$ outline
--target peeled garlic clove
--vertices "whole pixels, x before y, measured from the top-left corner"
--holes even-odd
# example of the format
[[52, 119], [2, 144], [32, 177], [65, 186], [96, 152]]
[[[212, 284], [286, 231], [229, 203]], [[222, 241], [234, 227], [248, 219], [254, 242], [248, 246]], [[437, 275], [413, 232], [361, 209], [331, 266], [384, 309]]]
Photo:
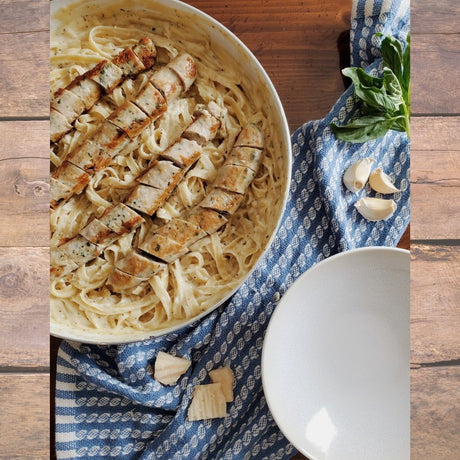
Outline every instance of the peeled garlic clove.
[[386, 194], [395, 193], [401, 191], [395, 187], [390, 178], [381, 168], [377, 168], [369, 175], [369, 183], [372, 189], [379, 193]]
[[395, 201], [391, 199], [373, 198], [369, 197], [365, 197], [358, 200], [355, 204], [355, 206], [359, 213], [365, 218], [370, 221], [374, 221], [385, 220], [389, 218], [395, 211], [397, 207]]
[[361, 190], [365, 185], [369, 177], [370, 172], [372, 165], [375, 160], [371, 158], [365, 158], [360, 160], [359, 160], [348, 167], [343, 176], [343, 181], [348, 190], [353, 192], [357, 192]]

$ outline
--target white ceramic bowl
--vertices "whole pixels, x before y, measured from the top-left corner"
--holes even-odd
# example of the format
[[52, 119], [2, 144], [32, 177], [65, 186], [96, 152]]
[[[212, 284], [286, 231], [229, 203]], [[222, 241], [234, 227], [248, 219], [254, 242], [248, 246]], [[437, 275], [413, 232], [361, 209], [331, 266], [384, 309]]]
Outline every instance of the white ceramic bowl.
[[300, 276], [284, 295], [271, 318], [264, 341], [262, 357], [262, 377], [264, 392], [271, 412], [280, 429], [295, 447], [312, 460], [408, 460], [410, 453], [409, 321], [410, 313], [409, 284], [409, 251], [391, 248], [372, 247], [353, 250], [333, 256], [321, 262]]
[[[263, 94], [266, 111], [271, 117], [270, 124], [272, 130], [276, 130], [279, 141], [278, 149], [282, 174], [282, 194], [273, 224], [273, 230], [263, 252], [259, 258], [260, 261], [273, 239], [280, 222], [288, 197], [291, 172], [291, 145], [289, 128], [283, 108], [275, 88], [262, 66], [241, 40], [220, 23], [208, 15], [193, 7], [177, 0], [145, 0], [143, 4], [148, 6], [157, 5], [159, 17], [175, 22], [180, 21], [183, 28], [189, 28], [192, 36], [198, 32], [209, 36], [214, 52], [218, 55], [231, 56], [234, 63], [243, 77], [242, 84], [248, 92], [256, 91]], [[172, 332], [201, 319], [212, 311], [233, 295], [237, 287], [205, 312], [188, 320], [164, 329], [148, 332], [134, 332], [128, 336], [102, 335], [98, 333], [93, 333], [78, 331], [69, 324], [58, 324], [51, 322], [50, 330], [52, 335], [66, 339], [90, 343], [109, 344], [138, 341]], [[55, 22], [54, 15], [62, 8], [79, 1], [73, 0], [54, 0], [51, 4], [51, 29]], [[241, 282], [240, 286], [255, 268], [256, 264]], [[126, 5], [131, 4], [131, 0], [127, 0]]]

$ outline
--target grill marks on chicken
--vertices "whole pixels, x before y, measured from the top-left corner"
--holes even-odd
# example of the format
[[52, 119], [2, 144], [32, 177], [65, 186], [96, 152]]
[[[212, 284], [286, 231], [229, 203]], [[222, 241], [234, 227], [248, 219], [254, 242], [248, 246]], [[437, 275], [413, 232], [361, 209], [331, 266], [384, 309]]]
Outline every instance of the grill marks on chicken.
[[103, 60], [82, 75], [78, 76], [65, 88], [60, 89], [53, 94], [50, 103], [50, 142], [56, 142], [72, 129], [73, 122], [83, 113], [91, 109], [102, 96], [111, 92], [125, 79], [136, 75], [145, 70], [149, 69], [154, 65], [157, 53], [156, 47], [151, 39], [144, 36], [137, 44], [122, 51], [112, 60]]

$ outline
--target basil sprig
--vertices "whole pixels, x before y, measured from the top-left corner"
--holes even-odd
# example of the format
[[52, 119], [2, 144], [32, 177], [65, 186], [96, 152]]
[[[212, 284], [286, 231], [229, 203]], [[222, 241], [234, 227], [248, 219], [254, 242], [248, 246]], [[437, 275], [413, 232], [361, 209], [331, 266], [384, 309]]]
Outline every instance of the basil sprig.
[[342, 73], [351, 79], [354, 85], [355, 96], [360, 100], [360, 117], [348, 124], [341, 126], [333, 123], [329, 125], [337, 138], [354, 143], [360, 143], [381, 137], [389, 130], [406, 132], [410, 138], [410, 36], [407, 37], [407, 44], [405, 48], [402, 42], [392, 36], [385, 36], [381, 43], [381, 50], [383, 62], [383, 73], [381, 77], [373, 77], [369, 75], [361, 68], [351, 67], [343, 69]]

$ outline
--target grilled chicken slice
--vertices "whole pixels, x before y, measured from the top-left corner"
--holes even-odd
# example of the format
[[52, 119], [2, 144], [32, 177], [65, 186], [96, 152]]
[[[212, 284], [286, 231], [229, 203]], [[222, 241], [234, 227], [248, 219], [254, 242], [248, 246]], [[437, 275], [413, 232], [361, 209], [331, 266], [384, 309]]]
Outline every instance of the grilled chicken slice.
[[199, 206], [206, 208], [212, 209], [219, 212], [223, 213], [232, 214], [236, 211], [241, 204], [244, 199], [244, 195], [230, 191], [215, 187], [210, 190], [210, 191], [200, 203]]
[[167, 104], [165, 99], [159, 90], [152, 85], [151, 83], [147, 83], [146, 85], [136, 97], [133, 102], [143, 111], [150, 117], [154, 119], [158, 118], [161, 114], [167, 110]]
[[112, 207], [107, 209], [99, 219], [102, 223], [111, 229], [111, 230], [120, 235], [130, 232], [139, 226], [144, 220], [140, 215], [122, 203], [120, 203]]
[[72, 123], [84, 110], [85, 106], [82, 100], [76, 95], [72, 92], [66, 89], [59, 89], [51, 98], [50, 104], [51, 108], [59, 112], [64, 116], [68, 123]]
[[155, 160], [151, 165], [148, 170], [136, 179], [139, 183], [146, 185], [162, 190], [171, 190], [176, 186], [183, 176], [183, 170], [176, 166], [171, 161], [163, 160]]
[[151, 216], [163, 205], [168, 195], [165, 191], [156, 188], [141, 184], [138, 184], [133, 190], [125, 201], [125, 205]]
[[123, 104], [108, 117], [107, 120], [122, 130], [132, 139], [138, 136], [143, 129], [151, 122], [151, 119], [138, 107], [130, 101], [127, 101]]
[[94, 244], [95, 244], [101, 248], [104, 249], [119, 239], [120, 235], [116, 233], [104, 224], [99, 220], [95, 218], [88, 223], [79, 233], [82, 236]]
[[249, 168], [256, 172], [257, 172], [260, 163], [263, 155], [263, 150], [259, 148], [247, 147], [234, 147], [231, 151], [226, 160], [225, 163]]
[[147, 281], [143, 279], [125, 272], [117, 268], [115, 268], [110, 275], [107, 280], [107, 284], [111, 289], [114, 292], [120, 293], [129, 289], [132, 289], [142, 283]]
[[182, 135], [185, 138], [195, 141], [201, 145], [204, 145], [215, 137], [220, 126], [220, 121], [215, 117], [207, 110], [202, 110], [198, 115], [196, 119], [188, 126]]
[[173, 144], [164, 151], [160, 153], [160, 156], [165, 159], [171, 161], [181, 168], [186, 169], [198, 160], [201, 155], [202, 150], [200, 146], [197, 142], [181, 137]]
[[108, 278], [108, 283], [114, 292], [122, 292], [128, 289], [132, 289], [144, 281], [149, 279], [167, 266], [165, 263], [153, 260], [141, 254], [137, 251], [133, 250], [128, 256], [117, 262], [114, 270]]
[[111, 158], [106, 149], [91, 140], [85, 140], [82, 145], [68, 155], [67, 160], [90, 174], [92, 174], [106, 167], [110, 162]]
[[70, 194], [80, 194], [89, 182], [90, 177], [85, 171], [71, 163], [65, 160], [53, 173], [53, 177], [62, 184], [68, 187]]
[[101, 249], [96, 245], [92, 243], [81, 235], [77, 235], [57, 248], [57, 251], [54, 251], [54, 260], [58, 257], [57, 264], [59, 266], [59, 260], [65, 260], [67, 257], [78, 265], [81, 265], [95, 258], [101, 254]]
[[85, 110], [91, 109], [95, 103], [99, 100], [102, 94], [102, 89], [99, 84], [92, 80], [83, 76], [78, 76], [75, 80], [68, 85], [66, 89], [73, 93], [77, 97], [81, 100], [84, 106]]
[[154, 65], [156, 56], [157, 56], [157, 51], [155, 45], [152, 40], [148, 37], [144, 37], [139, 40], [139, 43], [132, 48], [134, 52], [141, 61], [146, 69], [150, 69]]
[[224, 225], [228, 221], [225, 217], [214, 210], [205, 208], [198, 207], [191, 211], [190, 215], [185, 218], [186, 221], [191, 223], [200, 228], [208, 234], [212, 234]]
[[139, 249], [167, 263], [170, 263], [188, 252], [189, 252], [188, 248], [165, 236], [157, 234], [150, 235], [139, 245]]
[[193, 58], [187, 53], [184, 53], [179, 55], [168, 64], [168, 67], [174, 70], [179, 76], [182, 82], [184, 89], [184, 91], [188, 91], [194, 82], [197, 75], [197, 71], [196, 64]]
[[205, 231], [193, 223], [179, 218], [174, 218], [154, 232], [157, 233], [155, 234], [166, 236], [180, 244], [186, 246], [188, 246], [207, 235]]
[[63, 183], [51, 176], [50, 179], [50, 203], [53, 208], [60, 200], [65, 198], [71, 196], [73, 192], [69, 186]]
[[123, 81], [123, 71], [118, 67], [110, 61], [104, 60], [99, 63], [93, 68], [88, 71], [84, 74], [85, 77], [91, 79], [102, 87], [106, 93], [110, 92]]
[[110, 122], [105, 120], [100, 127], [91, 139], [94, 143], [99, 145], [104, 148], [108, 155], [112, 158], [118, 154], [130, 141], [130, 139], [125, 132]]
[[112, 63], [121, 69], [124, 78], [137, 74], [146, 69], [143, 63], [131, 48], [127, 48], [122, 51], [113, 59], [112, 58]]
[[255, 172], [253, 170], [246, 167], [229, 164], [224, 164], [218, 171], [214, 186], [237, 193], [244, 194], [255, 176]]
[[52, 258], [50, 268], [50, 278], [54, 279], [56, 278], [60, 278], [72, 272], [78, 268], [77, 263], [70, 259], [68, 256], [64, 255], [57, 250], [51, 251]]
[[244, 128], [242, 130], [234, 143], [234, 147], [252, 147], [262, 149], [264, 148], [264, 144], [263, 135], [261, 131], [257, 125], [253, 124], [249, 124]]
[[116, 262], [116, 268], [124, 272], [142, 279], [148, 280], [154, 275], [165, 268], [167, 265], [159, 261], [154, 260], [146, 256], [135, 250], [132, 250], [127, 256]]
[[50, 139], [52, 142], [56, 142], [63, 137], [66, 133], [70, 131], [72, 127], [65, 117], [59, 112], [51, 108], [50, 111]]
[[183, 90], [183, 85], [181, 80], [178, 74], [173, 70], [167, 66], [161, 68], [151, 76], [150, 81], [158, 90], [160, 90], [168, 102], [179, 97]]

